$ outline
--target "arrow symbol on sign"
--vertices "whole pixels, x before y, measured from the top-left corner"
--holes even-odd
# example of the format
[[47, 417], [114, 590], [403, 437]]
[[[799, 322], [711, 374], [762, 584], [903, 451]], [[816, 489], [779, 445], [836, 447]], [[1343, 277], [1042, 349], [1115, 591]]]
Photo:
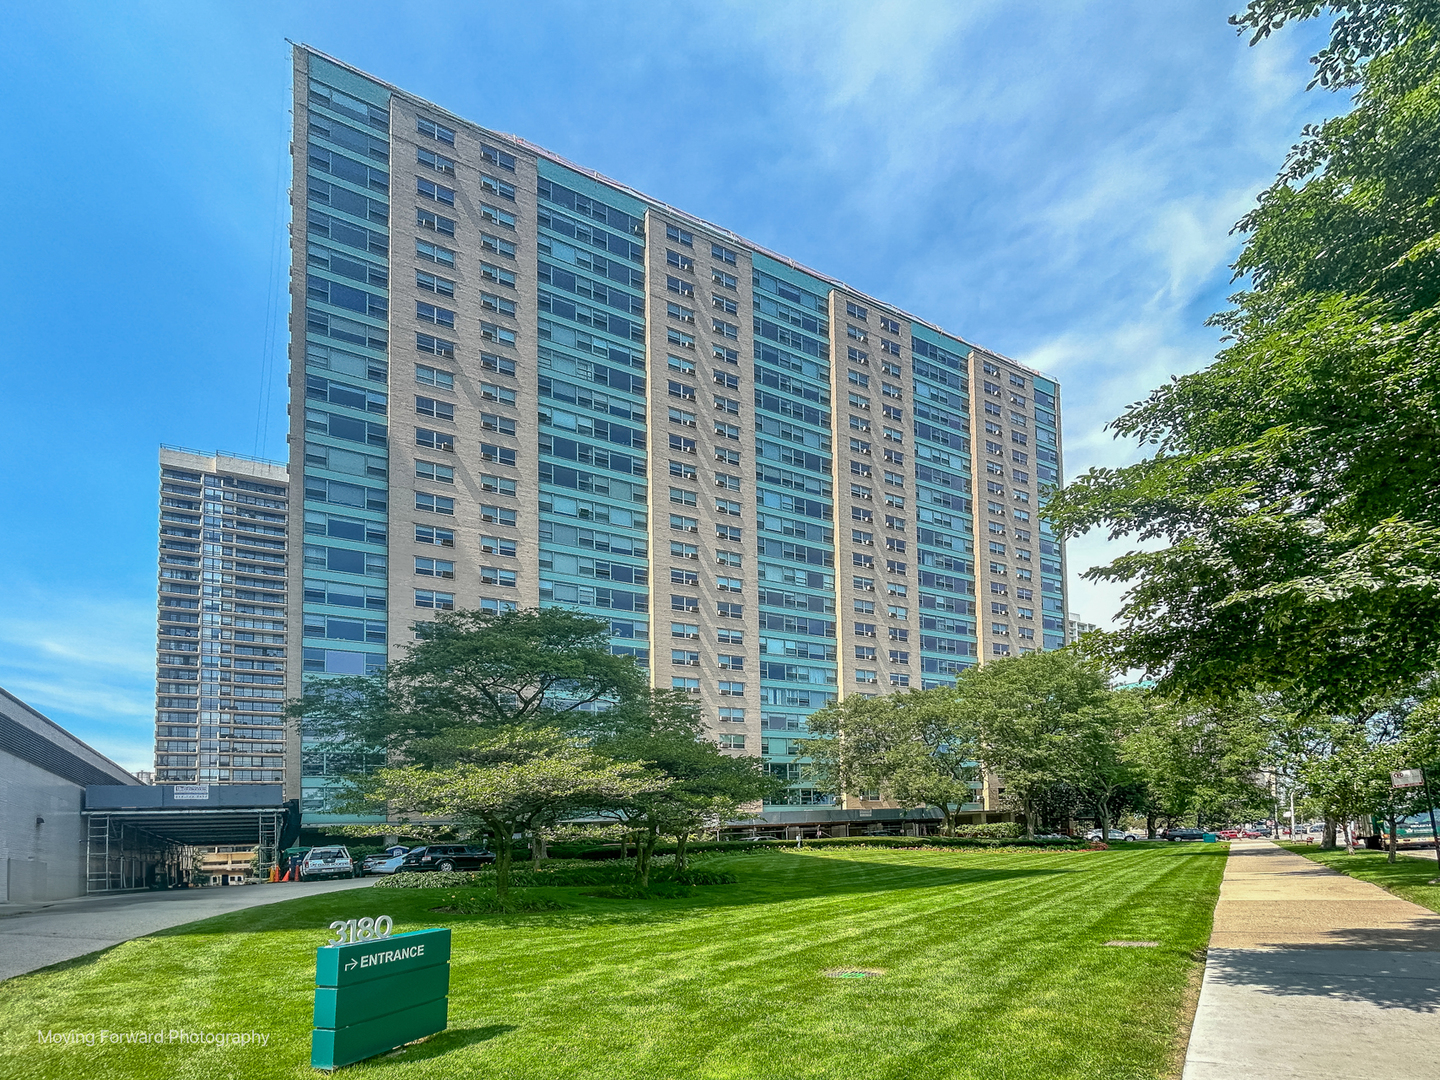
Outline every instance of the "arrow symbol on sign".
[[352, 958], [345, 966], [344, 970], [348, 971], [356, 967], [358, 963], [357, 960]]

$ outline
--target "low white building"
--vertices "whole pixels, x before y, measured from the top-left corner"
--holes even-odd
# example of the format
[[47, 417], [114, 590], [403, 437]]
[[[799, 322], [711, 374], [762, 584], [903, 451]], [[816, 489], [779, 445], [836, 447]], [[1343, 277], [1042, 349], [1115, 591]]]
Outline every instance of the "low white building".
[[141, 785], [139, 779], [0, 687], [0, 903], [19, 903], [63, 899], [87, 893], [86, 827], [82, 812], [86, 785]]

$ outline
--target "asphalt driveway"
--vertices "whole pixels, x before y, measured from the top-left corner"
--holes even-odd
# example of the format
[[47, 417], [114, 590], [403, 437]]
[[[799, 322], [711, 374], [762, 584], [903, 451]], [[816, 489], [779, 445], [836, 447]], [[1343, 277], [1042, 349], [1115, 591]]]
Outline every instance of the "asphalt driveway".
[[175, 926], [247, 908], [307, 896], [373, 886], [373, 879], [346, 879], [321, 882], [263, 884], [94, 896], [40, 904], [0, 905], [0, 981]]

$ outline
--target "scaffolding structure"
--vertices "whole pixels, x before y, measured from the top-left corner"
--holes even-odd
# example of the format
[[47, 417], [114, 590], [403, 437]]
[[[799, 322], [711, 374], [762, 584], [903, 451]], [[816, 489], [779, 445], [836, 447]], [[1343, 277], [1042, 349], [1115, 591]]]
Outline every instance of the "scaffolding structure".
[[86, 810], [86, 891], [91, 894], [154, 888], [188, 881], [195, 867], [198, 847], [254, 842], [258, 858], [254, 862], [255, 879], [265, 881], [276, 864], [287, 811], [283, 808], [253, 808], [243, 811], [210, 809]]

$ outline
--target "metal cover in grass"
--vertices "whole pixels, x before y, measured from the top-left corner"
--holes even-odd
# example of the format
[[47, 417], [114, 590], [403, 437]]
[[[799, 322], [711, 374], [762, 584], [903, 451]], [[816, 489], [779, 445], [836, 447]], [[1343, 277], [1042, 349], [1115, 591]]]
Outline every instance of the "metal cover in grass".
[[1158, 947], [1159, 943], [1155, 941], [1130, 941], [1117, 940], [1105, 942], [1105, 947], [1126, 947], [1141, 948]]
[[860, 979], [880, 976], [884, 974], [883, 969], [865, 969], [846, 968], [842, 969], [830, 969], [823, 973], [826, 977], [848, 979]]

